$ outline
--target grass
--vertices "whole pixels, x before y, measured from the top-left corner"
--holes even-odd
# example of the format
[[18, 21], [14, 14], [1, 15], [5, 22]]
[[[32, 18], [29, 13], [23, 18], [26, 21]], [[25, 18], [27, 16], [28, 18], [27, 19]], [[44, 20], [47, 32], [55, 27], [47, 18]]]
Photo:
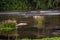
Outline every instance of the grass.
[[27, 39], [29, 38], [17, 39], [18, 40], [60, 40], [60, 37], [53, 37], [51, 38], [47, 38], [35, 39]]
[[13, 23], [0, 23], [0, 32], [11, 32], [16, 29], [16, 26], [15, 25], [17, 24]]
[[[10, 40], [9, 37], [10, 34], [15, 34], [16, 32], [15, 33], [16, 27], [16, 23], [0, 23], [0, 36], [1, 34], [4, 35], [2, 34], [7, 35], [8, 33], [8, 40]], [[1, 38], [0, 40], [2, 40]]]
[[[47, 38], [35, 39], [30, 39], [26, 38], [20, 39], [21, 38], [14, 39], [17, 40], [60, 40], [60, 37], [53, 37], [51, 38]], [[2, 40], [1, 38], [0, 40]], [[10, 39], [9, 38], [9, 40], [10, 40]]]

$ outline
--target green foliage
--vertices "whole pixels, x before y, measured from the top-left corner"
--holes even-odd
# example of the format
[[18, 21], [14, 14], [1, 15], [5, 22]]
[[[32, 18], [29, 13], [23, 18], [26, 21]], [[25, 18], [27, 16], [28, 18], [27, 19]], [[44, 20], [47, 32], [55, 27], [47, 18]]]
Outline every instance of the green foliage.
[[43, 25], [44, 19], [42, 18], [38, 18], [36, 19], [37, 21], [37, 27], [39, 28], [43, 28], [44, 24]]
[[60, 1], [58, 0], [28, 0], [30, 1], [26, 0], [0, 0], [0, 11], [23, 11], [34, 10], [38, 9], [37, 10], [39, 9], [41, 10], [52, 9], [60, 9], [59, 2], [60, 4]]
[[37, 39], [31, 39], [25, 38], [21, 39], [17, 38], [17, 40], [60, 40], [60, 37], [53, 37], [49, 38], [45, 38], [39, 39], [41, 38]]
[[53, 7], [53, 0], [48, 0], [48, 7]]
[[38, 23], [43, 23], [43, 18], [39, 19], [40, 18], [37, 19]]
[[[21, 11], [21, 10], [29, 10], [29, 8], [31, 8], [30, 5], [25, 1], [24, 0], [7, 0], [7, 1], [1, 1], [2, 2], [2, 6], [4, 6], [2, 10], [4, 10], [4, 11], [7, 10], [7, 11]], [[5, 4], [3, 5], [3, 3]], [[5, 2], [5, 3], [4, 3]], [[28, 5], [27, 4], [28, 4]], [[4, 5], [5, 5], [5, 6]]]
[[0, 32], [7, 32], [12, 31], [16, 29], [16, 26], [15, 25], [17, 24], [13, 23], [0, 23]]

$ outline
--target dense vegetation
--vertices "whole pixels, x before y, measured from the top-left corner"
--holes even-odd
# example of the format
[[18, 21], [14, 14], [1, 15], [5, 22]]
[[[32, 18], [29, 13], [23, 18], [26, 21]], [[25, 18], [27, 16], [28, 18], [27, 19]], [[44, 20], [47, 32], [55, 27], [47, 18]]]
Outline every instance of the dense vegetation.
[[10, 32], [15, 31], [16, 27], [15, 25], [17, 24], [13, 23], [0, 23], [0, 32], [3, 33], [9, 33], [7, 32], [12, 33]]
[[60, 9], [60, 5], [58, 4], [60, 4], [60, 0], [0, 0], [0, 11], [21, 11], [34, 10], [41, 10], [54, 9]]

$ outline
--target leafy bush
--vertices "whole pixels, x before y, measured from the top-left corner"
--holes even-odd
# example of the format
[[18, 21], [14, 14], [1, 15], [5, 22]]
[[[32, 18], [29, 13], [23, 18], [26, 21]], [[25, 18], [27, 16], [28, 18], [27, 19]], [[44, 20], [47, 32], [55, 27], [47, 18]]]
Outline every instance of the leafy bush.
[[12, 31], [16, 29], [16, 24], [14, 23], [0, 23], [0, 32], [3, 32], [1, 31], [6, 32]]

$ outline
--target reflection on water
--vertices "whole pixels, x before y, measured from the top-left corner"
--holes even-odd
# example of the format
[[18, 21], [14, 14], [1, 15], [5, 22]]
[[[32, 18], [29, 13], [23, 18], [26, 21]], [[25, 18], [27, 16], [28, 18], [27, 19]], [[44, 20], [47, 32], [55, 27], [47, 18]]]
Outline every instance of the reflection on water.
[[[56, 28], [54, 27], [59, 26], [60, 26], [60, 22], [59, 19], [60, 21], [60, 16], [56, 15], [58, 16], [29, 16], [27, 17], [23, 16], [19, 16], [13, 15], [15, 16], [11, 15], [0, 15], [0, 30], [1, 28], [0, 32], [0, 36], [4, 36], [3, 37], [4, 38], [9, 39], [13, 39], [17, 38], [15, 39], [20, 38], [38, 38], [47, 37], [47, 36], [51, 37], [51, 35], [55, 35], [56, 36], [54, 33], [54, 31]], [[59, 35], [60, 37], [60, 34], [58, 34]], [[60, 29], [59, 30], [60, 32]], [[2, 34], [3, 35], [1, 35], [1, 34]], [[1, 37], [0, 37], [0, 38], [1, 38]]]

